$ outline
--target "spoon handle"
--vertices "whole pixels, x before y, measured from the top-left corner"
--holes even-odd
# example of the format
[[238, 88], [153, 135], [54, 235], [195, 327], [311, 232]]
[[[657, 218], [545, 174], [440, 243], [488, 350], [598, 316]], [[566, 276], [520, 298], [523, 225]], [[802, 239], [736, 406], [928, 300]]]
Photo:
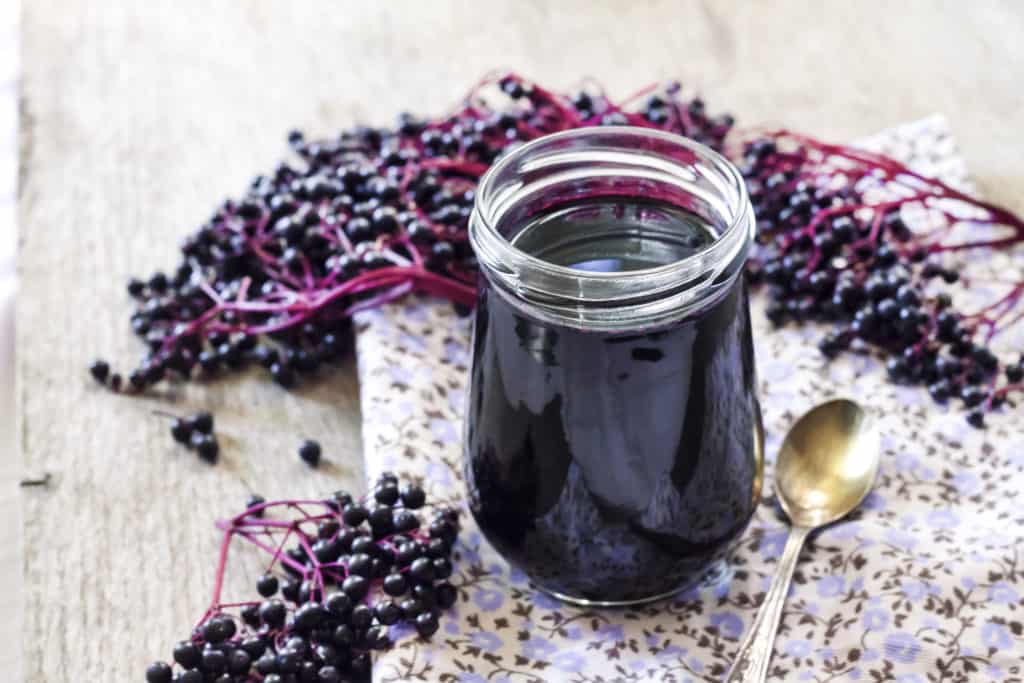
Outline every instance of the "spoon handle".
[[805, 539], [811, 530], [803, 527], [794, 527], [789, 535], [776, 569], [775, 577], [758, 613], [742, 642], [735, 662], [723, 683], [760, 683], [765, 681], [772, 653], [774, 641], [796, 564]]

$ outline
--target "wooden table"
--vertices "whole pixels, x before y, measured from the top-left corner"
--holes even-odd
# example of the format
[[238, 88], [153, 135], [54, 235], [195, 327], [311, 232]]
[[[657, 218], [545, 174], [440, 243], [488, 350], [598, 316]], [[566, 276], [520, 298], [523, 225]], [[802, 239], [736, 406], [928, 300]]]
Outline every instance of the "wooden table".
[[[985, 195], [1023, 211], [1021, 148], [1024, 12], [1016, 3], [712, 3], [490, 2], [474, 4], [414, 3], [128, 2], [80, 3], [36, 0], [24, 3], [20, 220], [22, 285], [18, 316], [18, 433], [26, 475], [52, 474], [50, 487], [16, 490], [9, 475], [3, 493], [23, 500], [25, 594], [23, 661], [26, 681], [141, 681], [144, 666], [185, 635], [207, 603], [217, 542], [212, 520], [238, 509], [250, 491], [295, 496], [325, 492], [361, 480], [357, 387], [352, 364], [291, 395], [253, 375], [219, 384], [178, 388], [162, 397], [131, 399], [105, 393], [88, 380], [84, 366], [99, 354], [128, 365], [141, 350], [128, 331], [127, 277], [173, 265], [175, 245], [223, 198], [240, 192], [254, 173], [272, 166], [291, 127], [326, 133], [361, 120], [385, 124], [401, 108], [440, 113], [486, 70], [509, 66], [556, 88], [568, 88], [587, 76], [599, 77], [613, 93], [624, 94], [652, 80], [675, 77], [703, 90], [712, 109], [733, 111], [742, 123], [774, 123], [842, 141], [937, 111], [945, 114]], [[184, 412], [202, 407], [215, 411], [224, 451], [222, 464], [210, 468], [171, 443], [166, 421], [150, 414], [156, 408]], [[313, 473], [298, 460], [294, 450], [304, 435], [321, 439], [332, 465]], [[16, 609], [3, 606], [4, 633], [16, 634]]]

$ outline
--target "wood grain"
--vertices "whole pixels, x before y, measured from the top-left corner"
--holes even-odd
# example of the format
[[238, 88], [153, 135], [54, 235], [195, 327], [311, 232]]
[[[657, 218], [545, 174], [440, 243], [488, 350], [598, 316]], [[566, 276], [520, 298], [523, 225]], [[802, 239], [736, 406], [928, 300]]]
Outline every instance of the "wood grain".
[[[1024, 127], [1019, 87], [1024, 71], [1024, 14], [1019, 3], [667, 2], [312, 3], [164, 1], [87, 3], [34, 0], [24, 6], [20, 221], [22, 287], [18, 310], [17, 421], [26, 472], [52, 473], [50, 488], [23, 490], [25, 597], [24, 664], [26, 681], [139, 681], [147, 661], [166, 654], [206, 607], [217, 540], [211, 521], [236, 509], [251, 489], [273, 496], [315, 494], [360, 481], [357, 387], [351, 365], [290, 396], [254, 375], [221, 384], [183, 388], [162, 398], [130, 399], [108, 395], [87, 381], [83, 368], [94, 355], [108, 355], [127, 365], [140, 352], [127, 327], [129, 304], [122, 290], [127, 276], [172, 265], [175, 246], [223, 197], [240, 191], [254, 172], [272, 166], [291, 126], [325, 133], [358, 121], [385, 123], [401, 108], [440, 113], [487, 69], [510, 67], [560, 89], [598, 76], [611, 92], [623, 94], [652, 80], [675, 76], [704, 91], [713, 109], [728, 109], [746, 123], [774, 123], [842, 141], [936, 111], [945, 112], [985, 196], [1023, 210], [1020, 132]], [[149, 414], [156, 407], [184, 412], [202, 407], [214, 410], [225, 451], [222, 464], [210, 469], [171, 443], [165, 422]], [[311, 473], [293, 454], [304, 435], [322, 440], [332, 466]]]

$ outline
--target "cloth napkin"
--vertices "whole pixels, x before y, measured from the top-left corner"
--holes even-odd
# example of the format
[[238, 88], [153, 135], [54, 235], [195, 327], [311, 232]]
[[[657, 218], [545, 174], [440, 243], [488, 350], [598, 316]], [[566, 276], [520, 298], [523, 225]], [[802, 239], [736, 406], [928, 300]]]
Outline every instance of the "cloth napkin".
[[[431, 642], [420, 641], [411, 631], [396, 630], [397, 646], [380, 657], [375, 666], [376, 681], [509, 682], [716, 681], [722, 678], [768, 587], [788, 531], [770, 502], [772, 461], [787, 427], [812, 405], [835, 396], [849, 396], [870, 407], [881, 425], [883, 458], [876, 487], [856, 514], [813, 537], [803, 552], [775, 646], [769, 679], [791, 681], [901, 681], [1024, 681], [1024, 512], [1019, 491], [1024, 480], [1024, 433], [1018, 413], [992, 417], [987, 431], [970, 429], [959, 406], [937, 407], [923, 389], [891, 385], [878, 358], [848, 354], [828, 364], [814, 346], [821, 330], [791, 327], [775, 330], [765, 321], [762, 296], [752, 300], [760, 390], [765, 419], [768, 466], [764, 501], [721, 575], [662, 603], [621, 610], [588, 610], [571, 607], [535, 590], [490, 547], [466, 513], [453, 578], [460, 596]], [[367, 475], [387, 469], [422, 478], [431, 496], [459, 503], [462, 495], [461, 446], [470, 326], [447, 303], [412, 298], [359, 316], [357, 345]], [[967, 173], [941, 116], [894, 128], [861, 143], [970, 191]], [[975, 254], [960, 269], [973, 275], [1021, 273], [1022, 253], [1014, 255]], [[1024, 348], [1024, 330], [1019, 327], [996, 338], [1003, 350]], [[976, 283], [977, 294], [992, 295]]]

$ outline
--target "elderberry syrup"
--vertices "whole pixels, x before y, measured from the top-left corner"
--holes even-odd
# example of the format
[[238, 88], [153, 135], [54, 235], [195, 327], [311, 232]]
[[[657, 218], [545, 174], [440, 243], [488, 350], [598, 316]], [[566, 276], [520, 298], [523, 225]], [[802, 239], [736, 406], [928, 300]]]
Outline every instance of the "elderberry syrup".
[[748, 523], [759, 499], [763, 468], [761, 423], [743, 267], [753, 236], [754, 219], [741, 177], [725, 159], [699, 143], [642, 128], [606, 127], [555, 134], [520, 147], [495, 164], [480, 184], [469, 233], [483, 273], [476, 316], [465, 441], [465, 470], [471, 509], [485, 537], [538, 587], [571, 602], [610, 605], [636, 603], [667, 596], [699, 580], [721, 560]]

